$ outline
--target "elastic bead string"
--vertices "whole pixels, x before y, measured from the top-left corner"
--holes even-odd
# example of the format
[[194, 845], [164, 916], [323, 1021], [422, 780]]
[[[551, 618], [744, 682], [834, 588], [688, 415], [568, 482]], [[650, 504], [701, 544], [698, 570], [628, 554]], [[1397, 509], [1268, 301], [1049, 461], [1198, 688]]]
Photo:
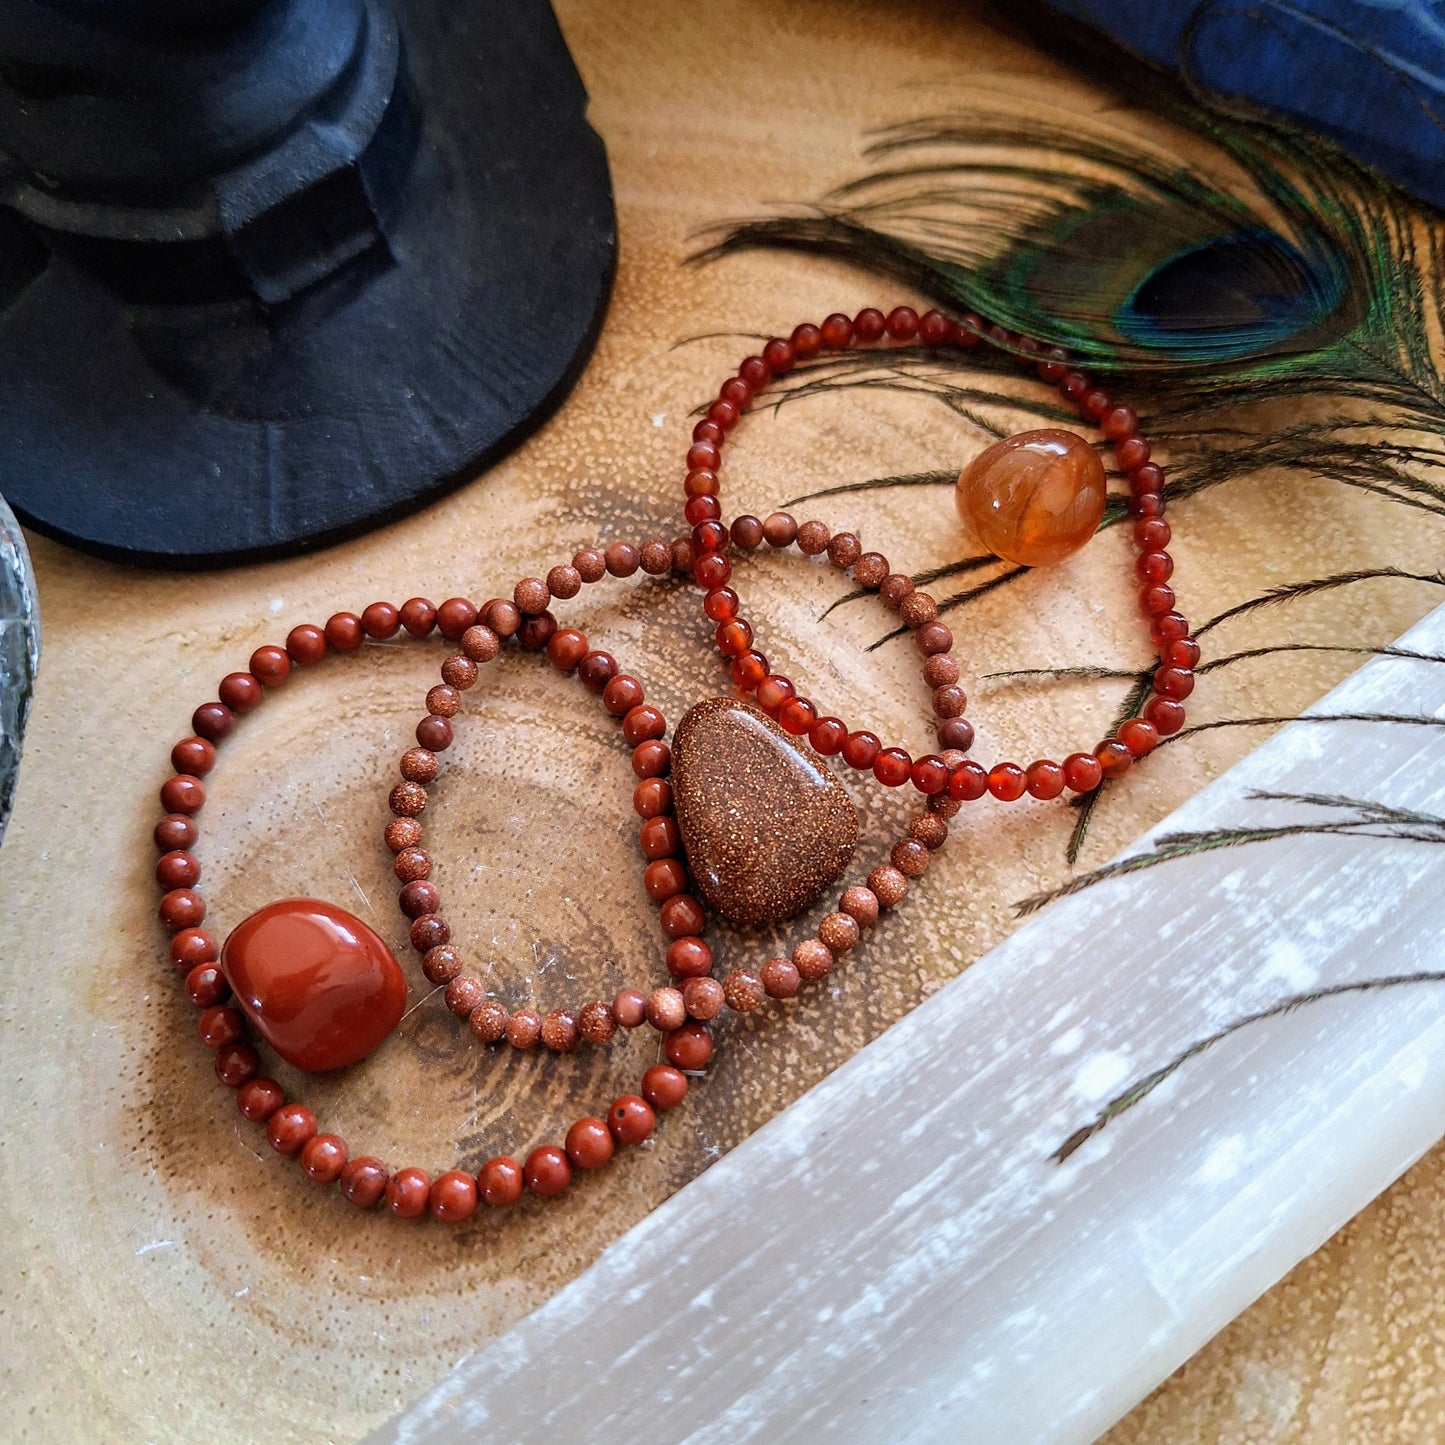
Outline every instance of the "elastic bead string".
[[[834, 756], [894, 787], [910, 782], [925, 792], [946, 790], [960, 802], [990, 794], [1001, 801], [1087, 792], [1116, 777], [1185, 724], [1184, 701], [1192, 692], [1199, 649], [1175, 603], [1163, 491], [1165, 475], [1138, 429], [1138, 416], [1068, 363], [1065, 354], [967, 313], [956, 322], [934, 309], [920, 318], [910, 307], [899, 307], [886, 314], [869, 307], [852, 318], [836, 312], [819, 325], [801, 323], [787, 340], [775, 338], [740, 364], [696, 426], [686, 459], [685, 518], [692, 527], [688, 557], [719, 652], [729, 661], [733, 682], [743, 694], [755, 694], [759, 707], [782, 722], [784, 710], [817, 752]], [[786, 512], [723, 523], [718, 480], [723, 444], [750, 404], [774, 379], [824, 352], [876, 343], [971, 350], [988, 343], [1006, 351], [1055, 387], [1084, 420], [1096, 423], [1128, 481], [1141, 605], [1158, 657], [1150, 696], [1139, 713], [1089, 752], [1072, 753], [1061, 763], [1043, 758], [1026, 767], [1004, 761], [988, 769], [966, 759], [941, 780], [932, 756], [915, 762], [905, 749], [885, 747], [871, 731], [850, 729], [798, 694], [789, 679], [772, 673], [733, 587], [729, 551], [797, 545], [808, 556], [824, 555], [865, 590], [876, 591], [911, 631], [932, 672], [930, 681], [941, 749], [967, 752], [974, 740], [951, 653], [953, 634], [938, 618], [938, 603], [878, 553], [866, 553], [852, 532], [833, 533], [819, 520], [798, 524]]]
[[[223, 678], [218, 700], [195, 709], [194, 733], [171, 749], [175, 774], [159, 790], [166, 812], [155, 828], [161, 921], [172, 934], [170, 954], [198, 1016], [197, 1035], [214, 1053], [216, 1078], [234, 1091], [241, 1116], [264, 1127], [275, 1152], [297, 1159], [304, 1174], [364, 1209], [382, 1202], [396, 1219], [431, 1216], [451, 1224], [470, 1218], [480, 1204], [508, 1207], [526, 1192], [548, 1199], [568, 1189], [575, 1171], [602, 1167], [618, 1148], [643, 1142], [655, 1129], [657, 1114], [683, 1102], [690, 1074], [703, 1072], [715, 1052], [710, 1023], [726, 1010], [748, 1014], [770, 999], [791, 999], [805, 983], [820, 983], [885, 909], [896, 906], [948, 836], [948, 821], [960, 804], [936, 792], [864, 885], [849, 885], [813, 935], [757, 970], [734, 969], [720, 982], [707, 970], [646, 995], [633, 989], [583, 1007], [576, 1019], [519, 1010], [496, 1035], [492, 1000], [475, 996], [459, 969], [446, 983], [448, 1004], [478, 1038], [564, 1052], [575, 1046], [589, 1017], [598, 1032], [648, 1023], [662, 1034], [665, 1059], [644, 1072], [639, 1093], [619, 1096], [605, 1118], [585, 1115], [569, 1128], [563, 1144], [539, 1144], [521, 1162], [507, 1154], [490, 1157], [476, 1174], [452, 1168], [434, 1178], [415, 1166], [392, 1171], [376, 1156], [353, 1156], [342, 1136], [322, 1131], [314, 1113], [261, 1073], [260, 1055], [247, 1038], [248, 1020], [231, 999], [214, 936], [200, 926], [207, 917], [199, 863], [192, 853], [217, 745], [232, 733], [236, 715], [254, 710], [294, 669], [403, 633], [421, 640], [436, 630], [460, 648], [441, 663], [442, 682], [428, 692], [428, 714], [418, 726], [418, 746], [403, 753], [400, 782], [390, 791], [386, 840], [398, 863], [421, 843], [427, 784], [438, 776], [461, 697], [509, 637], [523, 650], [548, 651], [549, 661], [601, 694], [604, 708], [626, 729], [657, 730], [639, 682], [620, 672], [610, 655], [590, 650], [580, 633], [559, 628], [547, 604], [606, 574], [629, 576], [645, 558], [650, 572], [676, 571], [675, 550], [660, 542], [579, 552], [570, 566], [519, 583], [510, 602], [496, 598], [479, 608], [464, 599], [371, 604], [361, 614], [337, 613], [321, 628], [304, 624], [291, 630], [284, 647], [264, 646], [252, 653], [249, 671]], [[451, 968], [449, 931], [434, 908], [412, 918], [409, 908], [433, 901], [429, 858], [416, 857], [396, 870], [403, 883], [399, 899], [429, 981]], [[633, 804], [648, 820], [668, 816], [661, 803], [671, 756], [659, 737], [642, 737], [633, 748], [662, 747], [645, 766]], [[702, 910], [698, 904], [697, 930], [683, 936], [700, 944]]]

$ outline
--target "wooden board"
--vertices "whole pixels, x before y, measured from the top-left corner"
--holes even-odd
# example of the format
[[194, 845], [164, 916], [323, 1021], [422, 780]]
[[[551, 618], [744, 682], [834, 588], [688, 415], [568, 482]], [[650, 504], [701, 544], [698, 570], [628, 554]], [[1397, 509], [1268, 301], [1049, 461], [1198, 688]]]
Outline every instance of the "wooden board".
[[[710, 1081], [649, 1146], [551, 1208], [530, 1207], [452, 1232], [357, 1217], [270, 1156], [214, 1084], [154, 924], [149, 830], [167, 749], [220, 676], [295, 623], [382, 597], [490, 595], [600, 537], [676, 534], [676, 466], [692, 410], [743, 351], [735, 336], [672, 349], [683, 338], [768, 330], [889, 296], [841, 266], [755, 255], [704, 271], [682, 268], [699, 226], [816, 193], [857, 173], [860, 132], [986, 87], [1087, 107], [1112, 104], [954, 5], [743, 0], [682, 10], [650, 0], [598, 7], [558, 7], [613, 160], [623, 250], [617, 292], [599, 351], [572, 400], [535, 440], [481, 483], [378, 535], [302, 560], [214, 576], [146, 576], [35, 544], [47, 647], [15, 813], [0, 859], [4, 1119], [0, 1150], [0, 1389], [11, 1416], [37, 1438], [352, 1439], [383, 1420], [593, 1262], [603, 1247], [1013, 930], [1012, 902], [1064, 876], [1065, 809], [981, 809], [918, 892], [822, 995], [731, 1031]], [[518, 658], [489, 679], [438, 798], [437, 849], [458, 933], [503, 983], [575, 996], [658, 971], [656, 935], [635, 883], [625, 758], [577, 692]], [[1441, 1237], [1432, 1202], [1441, 1164], [1432, 1154], [1378, 1205], [1250, 1312], [1125, 1426], [1119, 1439], [1301, 1439], [1312, 1418], [1371, 1419], [1406, 1440], [1412, 1400], [1445, 1371], [1431, 1344], [1442, 1307], [1427, 1284]], [[244, 727], [215, 774], [203, 863], [219, 929], [274, 896], [303, 891], [351, 905], [401, 945], [380, 829], [388, 781], [440, 652], [378, 646], [298, 680]], [[357, 1147], [432, 1167], [537, 1139], [635, 1076], [644, 1051], [525, 1062], [479, 1055], [411, 968], [414, 1011], [398, 1037], [354, 1076], [310, 1091]], [[1105, 538], [1068, 568], [989, 598], [958, 629], [984, 757], [1093, 743], [1115, 706], [1098, 688], [1013, 691], [976, 686], [979, 673], [1072, 661], [1143, 662], [1124, 538]], [[1202, 496], [1177, 514], [1183, 602], [1200, 616], [1273, 584], [1352, 562], [1434, 567], [1439, 536], [1327, 483], [1279, 483]], [[730, 457], [732, 499], [758, 511], [823, 482], [964, 462], [980, 440], [925, 403], [868, 397], [797, 406], [751, 423]], [[774, 657], [819, 696], [922, 748], [925, 701], [906, 647], [860, 652], [883, 628], [866, 606], [817, 617], [838, 593], [832, 575], [794, 559], [750, 563], [747, 580]], [[670, 711], [720, 686], [691, 598], [615, 583], [568, 613], [633, 667]], [[1259, 736], [1223, 729], [1144, 765], [1100, 810], [1086, 862], [1103, 860], [1240, 756]], [[950, 500], [918, 492], [816, 512], [863, 529], [901, 565], [921, 569], [959, 554]], [[1209, 716], [1301, 709], [1351, 669], [1349, 658], [1314, 655], [1229, 669], [1196, 695]], [[1434, 604], [1434, 588], [1387, 582], [1316, 600], [1287, 621], [1296, 638], [1386, 643]], [[1230, 631], [1231, 647], [1279, 637], [1265, 619]], [[858, 795], [877, 825], [898, 819], [894, 804], [866, 789]]]
[[[1437, 931], [1445, 853], [1434, 847], [1413, 838], [1306, 834], [1211, 850], [1110, 878], [1058, 900], [636, 1226], [579, 1278], [372, 1438], [376, 1445], [442, 1445], [459, 1437], [527, 1441], [648, 1438], [660, 1419], [670, 1440], [970, 1441], [970, 1445], [1085, 1445], [1435, 1142], [1445, 1093], [1445, 1010]], [[1178, 832], [1289, 826], [1349, 813], [1256, 794], [1313, 793], [1322, 769], [1350, 772], [1352, 796], [1440, 817], [1445, 804], [1445, 729], [1318, 720], [1354, 714], [1432, 715], [1445, 701], [1441, 665], [1392, 656], [1375, 660], [1126, 851], [1131, 859]], [[1057, 1153], [1106, 1103], [1201, 1039], [1303, 991], [1434, 969], [1436, 982], [1323, 999], [1236, 1030], [1059, 1161]], [[1407, 648], [1438, 655], [1445, 642], [1445, 607], [1401, 639]], [[1421, 1400], [1422, 1438], [1439, 1439], [1445, 1414]]]

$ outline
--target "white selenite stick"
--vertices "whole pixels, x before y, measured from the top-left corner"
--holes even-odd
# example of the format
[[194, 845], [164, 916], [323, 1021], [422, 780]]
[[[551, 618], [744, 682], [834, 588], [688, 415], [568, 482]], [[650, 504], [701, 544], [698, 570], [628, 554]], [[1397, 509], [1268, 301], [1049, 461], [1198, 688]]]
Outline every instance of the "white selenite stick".
[[[1049, 1155], [1118, 1091], [1215, 1029], [1305, 988], [1445, 967], [1445, 845], [1313, 834], [1213, 851], [1111, 879], [1050, 906], [614, 1243], [587, 1272], [478, 1354], [373, 1438], [389, 1441], [810, 1441], [1083, 1442], [1092, 1440], [1407, 1168], [1439, 1137], [1445, 1117], [1445, 985], [1427, 983], [1333, 997], [1241, 1030], [1198, 1057], [1059, 1165]], [[1445, 727], [1304, 721], [1289, 725], [1129, 849], [1138, 854], [1160, 833], [1340, 817], [1296, 804], [1251, 800], [1250, 792], [1332, 793], [1445, 814]], [[1364, 666], [1310, 711], [1445, 716], [1445, 665], [1386, 656]], [[1413, 651], [1445, 653], [1445, 607], [1401, 639]]]

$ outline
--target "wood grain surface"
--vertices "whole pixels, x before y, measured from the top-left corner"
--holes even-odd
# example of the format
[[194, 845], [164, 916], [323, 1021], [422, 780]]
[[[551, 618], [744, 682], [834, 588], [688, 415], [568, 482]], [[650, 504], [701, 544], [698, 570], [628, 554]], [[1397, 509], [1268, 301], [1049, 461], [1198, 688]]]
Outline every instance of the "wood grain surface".
[[[645, 1147], [557, 1202], [447, 1230], [358, 1215], [275, 1158], [214, 1082], [155, 923], [150, 830], [169, 745], [221, 676], [293, 626], [380, 597], [493, 595], [599, 538], [677, 535], [678, 463], [695, 407], [746, 349], [743, 336], [892, 297], [844, 268], [786, 256], [747, 256], [703, 271], [682, 265], [704, 225], [813, 196], [857, 173], [863, 131], [977, 94], [1093, 111], [1152, 135], [1158, 123], [1083, 85], [957, 4], [733, 0], [704, 6], [568, 1], [558, 7], [614, 164], [622, 263], [603, 342], [571, 402], [524, 450], [471, 488], [373, 537], [306, 559], [217, 575], [141, 575], [34, 542], [47, 646], [14, 817], [1, 856], [0, 1394], [15, 1432], [36, 1439], [348, 1440], [377, 1424], [591, 1263], [602, 1247], [1013, 929], [1013, 901], [1061, 878], [1070, 814], [1060, 806], [979, 807], [924, 882], [825, 990], [726, 1030], [712, 1077]], [[217, 930], [279, 895], [310, 893], [352, 907], [398, 946], [410, 975], [412, 1012], [373, 1060], [305, 1092], [356, 1149], [435, 1170], [554, 1136], [571, 1116], [603, 1105], [650, 1060], [646, 1040], [558, 1061], [483, 1053], [444, 1011], [407, 954], [381, 832], [389, 781], [441, 652], [436, 646], [377, 645], [301, 676], [237, 731], [214, 775], [201, 857]], [[589, 698], [527, 657], [508, 657], [476, 691], [433, 805], [438, 877], [457, 935], [505, 1000], [584, 998], [660, 972], [658, 935], [638, 884], [626, 757]], [[1439, 1155], [1431, 1155], [1116, 1429], [1115, 1441], [1417, 1440], [1414, 1410], [1444, 1386]], [[1032, 576], [962, 614], [955, 627], [985, 761], [1091, 745], [1107, 725], [1116, 697], [1096, 684], [1022, 691], [977, 683], [989, 671], [1070, 662], [1143, 663], [1126, 538], [1108, 535], [1064, 568]], [[1439, 532], [1322, 481], [1251, 485], [1196, 497], [1175, 516], [1182, 605], [1202, 616], [1274, 584], [1351, 565], [1438, 566]], [[798, 405], [748, 421], [729, 455], [728, 506], [761, 512], [818, 484], [966, 462], [982, 439], [927, 402], [867, 394]], [[888, 621], [872, 603], [819, 616], [840, 590], [832, 571], [792, 556], [741, 568], [768, 654], [812, 694], [923, 751], [926, 701], [907, 645], [862, 652]], [[626, 582], [598, 588], [560, 613], [617, 653], [670, 713], [721, 687], [693, 598], [668, 585]], [[1383, 581], [1220, 631], [1218, 647], [1291, 639], [1386, 644], [1438, 601], [1437, 588]], [[1104, 801], [1084, 863], [1101, 862], [1259, 740], [1228, 728], [1166, 751]], [[817, 506], [913, 571], [960, 555], [950, 498], [915, 489]], [[1351, 668], [1351, 659], [1320, 653], [1229, 668], [1195, 693], [1201, 717], [1303, 708]], [[897, 801], [860, 787], [866, 869], [902, 816]], [[726, 958], [760, 960], [765, 944], [728, 938]]]

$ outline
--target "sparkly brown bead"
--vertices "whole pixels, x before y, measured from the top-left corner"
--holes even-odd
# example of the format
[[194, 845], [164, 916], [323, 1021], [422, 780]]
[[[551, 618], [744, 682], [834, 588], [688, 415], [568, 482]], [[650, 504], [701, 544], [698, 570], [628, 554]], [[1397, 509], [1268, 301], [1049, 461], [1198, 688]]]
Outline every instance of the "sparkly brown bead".
[[643, 543], [639, 551], [639, 557], [642, 570], [649, 575], [664, 575], [672, 569], [672, 553], [669, 544], [659, 539], [649, 539]]
[[891, 569], [886, 557], [876, 552], [869, 552], [860, 556], [853, 566], [853, 576], [859, 585], [870, 590], [877, 589], [890, 574]]
[[611, 544], [605, 549], [604, 557], [607, 570], [611, 575], [621, 578], [629, 577], [635, 573], [640, 563], [640, 557], [637, 548], [631, 544], [623, 541], [618, 541]]
[[935, 620], [937, 616], [937, 605], [931, 595], [925, 592], [915, 590], [904, 597], [898, 607], [900, 617], [907, 626], [917, 628]]
[[546, 583], [537, 578], [524, 578], [515, 585], [513, 600], [519, 611], [526, 615], [534, 615], [546, 609], [550, 600], [550, 592]]
[[475, 624], [462, 635], [461, 646], [467, 657], [478, 664], [484, 664], [498, 657], [501, 647], [500, 639], [491, 628], [482, 624]]
[[965, 692], [955, 684], [939, 686], [934, 690], [931, 701], [934, 713], [938, 718], [947, 719], [962, 716], [968, 702]]
[[927, 806], [930, 812], [945, 820], [953, 818], [960, 810], [962, 806], [961, 800], [953, 798], [947, 791], [931, 795], [927, 801]]
[[478, 674], [477, 664], [464, 654], [453, 654], [443, 661], [440, 672], [444, 682], [450, 686], [462, 691], [467, 690], [475, 684]]
[[506, 1033], [508, 1043], [514, 1048], [520, 1051], [530, 1050], [535, 1047], [541, 1036], [542, 1020], [534, 1010], [522, 1010], [513, 1014], [507, 1024]]
[[834, 534], [828, 544], [827, 551], [830, 563], [841, 569], [845, 569], [855, 564], [862, 555], [861, 545], [857, 536], [847, 532]]
[[433, 864], [429, 854], [419, 847], [409, 846], [401, 850], [395, 857], [393, 868], [396, 878], [405, 883], [430, 878]]
[[907, 597], [913, 593], [914, 585], [911, 578], [902, 573], [890, 573], [879, 586], [879, 594], [882, 601], [891, 609], [897, 611]]
[[505, 599], [492, 599], [486, 604], [482, 621], [500, 638], [510, 637], [515, 635], [522, 624], [522, 615], [515, 603]]
[[926, 813], [914, 817], [909, 824], [909, 835], [915, 841], [922, 844], [931, 851], [940, 848], [948, 838], [949, 832], [946, 820], [933, 813]]
[[683, 537], [675, 539], [672, 544], [673, 571], [680, 576], [687, 576], [691, 574], [695, 556], [695, 549], [694, 544], [690, 538]]
[[450, 938], [450, 928], [444, 919], [435, 915], [423, 915], [413, 922], [409, 931], [410, 942], [416, 952], [424, 954], [434, 947], [447, 943]]
[[462, 960], [458, 951], [447, 943], [430, 948], [423, 957], [422, 966], [423, 972], [428, 981], [435, 985], [449, 984], [459, 976], [462, 966]]
[[407, 817], [394, 818], [387, 824], [384, 835], [387, 846], [396, 854], [419, 843], [423, 836], [422, 826], [413, 818]]
[[958, 662], [952, 657], [942, 654], [929, 657], [923, 665], [922, 672], [925, 684], [933, 690], [952, 686], [958, 682], [960, 672]]
[[714, 979], [706, 977], [688, 979], [681, 990], [687, 1013], [694, 1019], [706, 1022], [716, 1017], [722, 1010], [726, 1002], [724, 986]]
[[763, 537], [769, 545], [776, 548], [782, 548], [791, 545], [798, 535], [798, 525], [792, 515], [782, 512], [774, 512], [763, 523]]
[[910, 838], [896, 842], [892, 848], [890, 856], [893, 866], [907, 878], [914, 878], [920, 876], [926, 871], [929, 860], [929, 851], [924, 845]]
[[445, 684], [438, 684], [428, 691], [425, 701], [429, 714], [449, 719], [459, 713], [462, 703], [461, 694], [454, 688]]
[[750, 1012], [758, 1007], [768, 995], [762, 979], [757, 973], [746, 970], [734, 970], [727, 975], [723, 983], [725, 1001], [728, 1007], [740, 1013]]
[[578, 572], [584, 583], [596, 583], [606, 574], [606, 560], [601, 550], [589, 548], [578, 552], [572, 560], [572, 565]]
[[574, 1051], [580, 1041], [580, 1032], [576, 1015], [569, 1010], [561, 1009], [548, 1012], [541, 1025], [541, 1042], [554, 1053], [566, 1053]]
[[816, 520], [803, 523], [797, 530], [796, 542], [800, 550], [806, 555], [819, 555], [827, 549], [830, 539], [830, 531], [826, 524]]
[[481, 1043], [489, 1044], [499, 1041], [505, 1036], [509, 1019], [509, 1012], [498, 1000], [483, 999], [472, 1011], [468, 1018], [468, 1025], [471, 1032]]
[[793, 951], [792, 962], [802, 980], [808, 982], [819, 982], [830, 973], [834, 962], [833, 953], [820, 938], [802, 940]]
[[766, 962], [759, 974], [768, 995], [776, 999], [790, 999], [797, 993], [801, 981], [799, 971], [795, 965], [788, 959], [777, 957]]
[[897, 905], [907, 893], [908, 881], [902, 872], [895, 867], [884, 865], [876, 868], [869, 874], [868, 885], [882, 907], [889, 908]]
[[400, 771], [403, 779], [424, 784], [434, 780], [439, 772], [439, 761], [433, 753], [421, 747], [406, 750], [400, 760]]
[[675, 988], [663, 987], [655, 990], [647, 999], [646, 1008], [647, 1021], [660, 1032], [669, 1032], [679, 1027], [686, 1021], [687, 1012], [682, 992]]
[[646, 1018], [647, 996], [637, 989], [625, 989], [618, 992], [614, 999], [611, 1007], [614, 1018], [618, 1025], [627, 1029], [639, 1028]]
[[451, 980], [446, 987], [444, 998], [447, 1009], [457, 1017], [467, 1018], [485, 998], [485, 992], [480, 981], [470, 975], [459, 975]]
[[409, 817], [416, 817], [426, 808], [427, 796], [425, 788], [416, 783], [402, 782], [392, 789], [389, 799], [389, 805], [392, 812], [398, 816]]
[[578, 1024], [581, 1036], [587, 1042], [594, 1045], [603, 1045], [610, 1041], [616, 1033], [617, 1025], [610, 1007], [603, 1001], [593, 1001], [585, 1005], [580, 1012]]
[[569, 565], [558, 565], [550, 569], [545, 580], [546, 586], [551, 596], [565, 600], [575, 597], [582, 587], [582, 578], [576, 568]]
[[854, 885], [846, 889], [840, 900], [840, 910], [854, 919], [861, 929], [868, 927], [876, 922], [879, 910], [879, 900], [870, 888], [859, 885]]
[[822, 919], [818, 927], [818, 939], [835, 954], [844, 953], [855, 947], [859, 939], [860, 931], [858, 922], [846, 912], [835, 912]]
[[429, 714], [418, 723], [414, 734], [419, 745], [436, 753], [449, 748], [454, 739], [454, 732], [451, 722], [446, 718]]

